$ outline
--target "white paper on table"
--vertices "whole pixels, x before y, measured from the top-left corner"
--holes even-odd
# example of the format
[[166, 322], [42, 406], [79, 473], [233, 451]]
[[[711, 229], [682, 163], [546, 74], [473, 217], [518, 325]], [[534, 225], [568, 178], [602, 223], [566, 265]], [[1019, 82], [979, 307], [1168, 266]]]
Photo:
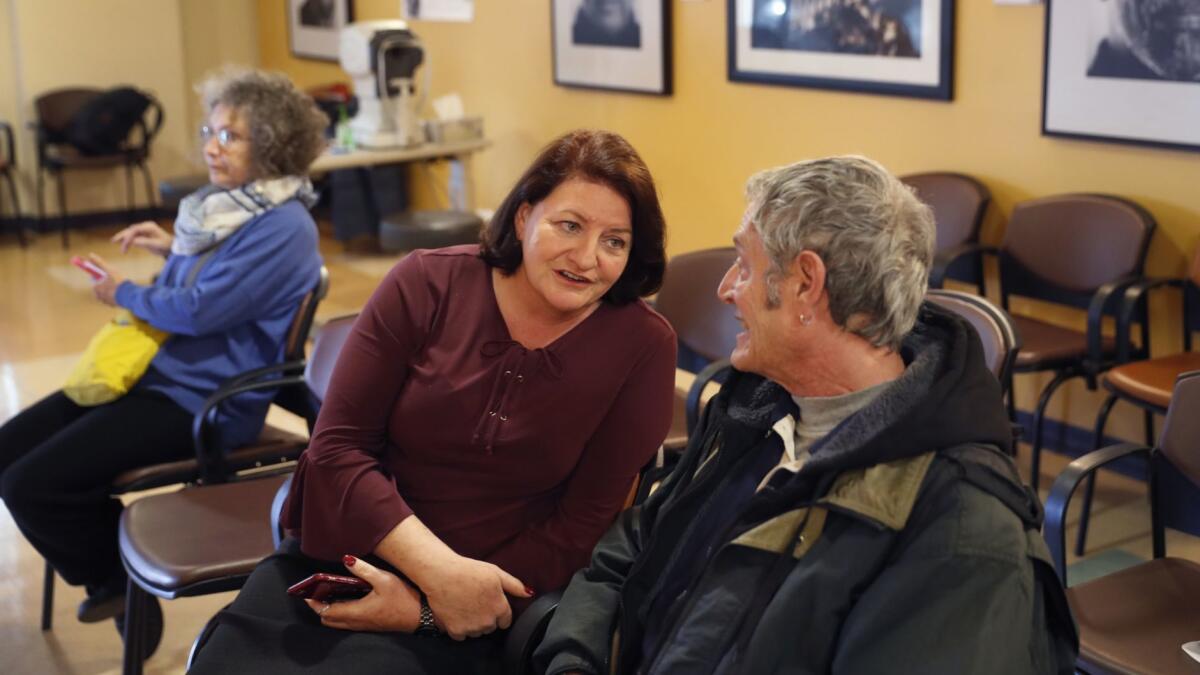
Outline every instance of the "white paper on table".
[[1193, 642], [1184, 643], [1182, 646], [1183, 651], [1195, 661], [1200, 662], [1200, 641], [1191, 641]]
[[452, 120], [461, 119], [464, 115], [464, 110], [461, 97], [456, 93], [452, 93], [440, 97], [432, 101], [432, 106], [438, 120]]
[[474, 6], [474, 0], [401, 0], [402, 15], [407, 19], [437, 21], [469, 22], [473, 20]]

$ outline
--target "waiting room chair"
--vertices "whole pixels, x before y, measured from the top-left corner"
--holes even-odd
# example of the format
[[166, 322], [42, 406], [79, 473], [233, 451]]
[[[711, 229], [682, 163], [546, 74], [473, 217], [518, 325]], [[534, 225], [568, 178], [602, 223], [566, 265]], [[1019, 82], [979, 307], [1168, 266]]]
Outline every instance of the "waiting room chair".
[[[166, 600], [240, 589], [258, 562], [273, 552], [278, 545], [277, 521], [288, 477], [269, 471], [265, 479], [260, 472], [234, 482], [207, 482], [170, 493], [150, 496], [135, 501], [122, 512], [119, 543], [122, 560], [129, 577], [126, 601], [124, 674], [135, 675], [142, 672], [142, 654], [148, 653], [147, 643], [158, 638], [148, 632], [146, 618], [153, 595]], [[245, 378], [211, 397], [196, 417], [198, 427], [223, 400], [250, 391], [279, 387], [304, 390], [318, 408], [325, 396], [337, 357], [353, 327], [356, 314], [329, 320], [316, 332], [310, 356], [303, 364], [303, 374], [265, 380]], [[215, 475], [223, 469], [219, 465], [201, 473]], [[216, 456], [201, 455], [200, 462], [211, 462]]]
[[117, 153], [98, 155], [86, 155], [66, 140], [68, 131], [78, 112], [105, 91], [94, 88], [76, 87], [49, 91], [36, 98], [34, 104], [37, 120], [34, 126], [37, 143], [37, 193], [39, 222], [44, 222], [45, 215], [44, 196], [44, 174], [48, 173], [55, 180], [62, 241], [64, 248], [68, 245], [67, 219], [67, 206], [63, 173], [72, 170], [105, 170], [123, 166], [125, 173], [127, 207], [132, 221], [134, 205], [133, 168], [138, 168], [142, 172], [148, 205], [153, 206], [155, 201], [153, 182], [147, 165], [152, 141], [160, 129], [163, 121], [162, 106], [153, 98], [145, 115]]
[[[957, 291], [931, 289], [926, 296], [928, 302], [962, 317], [974, 328], [984, 346], [985, 360], [989, 369], [1002, 385], [1020, 347], [1021, 339], [1008, 315], [984, 298]], [[508, 675], [534, 675], [530, 658], [541, 640], [562, 596], [562, 590], [543, 594], [534, 600], [513, 624], [506, 639], [503, 656], [504, 672]], [[698, 385], [702, 389], [715, 376], [732, 367], [727, 360], [713, 362], [712, 375], [704, 374], [705, 380]], [[641, 503], [653, 489], [645, 476], [635, 504]], [[699, 398], [689, 398], [688, 417], [699, 417], [701, 410], [697, 410]]]
[[[986, 252], [998, 254], [1000, 265], [1000, 296], [1003, 309], [1010, 312], [1010, 298], [1015, 295], [1088, 311], [1084, 331], [1063, 327], [1027, 316], [1011, 314], [1024, 342], [1014, 364], [1015, 373], [1054, 372], [1053, 379], [1042, 389], [1034, 412], [1032, 441], [1031, 485], [1038, 489], [1045, 411], [1054, 392], [1069, 379], [1083, 376], [1089, 389], [1095, 389], [1097, 376], [1119, 362], [1118, 341], [1104, 336], [1100, 328], [1103, 316], [1118, 316], [1123, 291], [1141, 278], [1145, 256], [1156, 223], [1152, 215], [1138, 204], [1119, 197], [1095, 194], [1066, 194], [1017, 203], [1011, 215], [1003, 243], [1000, 248], [982, 247]], [[1118, 336], [1128, 336], [1128, 326], [1118, 326]], [[1010, 414], [1016, 415], [1010, 395]], [[1137, 318], [1146, 327], [1145, 315]]]
[[[0, 179], [4, 180], [8, 188], [7, 200], [9, 200], [20, 245], [23, 249], [27, 244], [23, 223], [23, 217], [20, 207], [13, 174], [16, 169], [15, 146], [11, 125], [6, 122], [0, 121], [0, 133], [3, 139], [3, 154], [0, 154]], [[5, 201], [5, 196], [0, 194], [0, 205]]]
[[1080, 650], [1076, 669], [1089, 675], [1141, 673], [1198, 673], [1200, 666], [1181, 650], [1182, 643], [1200, 639], [1200, 565], [1193, 561], [1165, 556], [1165, 535], [1159, 509], [1161, 497], [1156, 474], [1161, 461], [1170, 463], [1199, 488], [1200, 484], [1200, 372], [1189, 372], [1176, 379], [1159, 447], [1123, 443], [1092, 452], [1072, 461], [1055, 480], [1046, 502], [1045, 536], [1063, 584], [1067, 583], [1065, 521], [1070, 498], [1082, 481], [1100, 468], [1124, 457], [1137, 456], [1147, 461], [1153, 560], [1067, 588], [1066, 595], [1079, 628]]
[[[1153, 416], [1165, 414], [1170, 402], [1174, 383], [1180, 374], [1200, 369], [1200, 353], [1192, 352], [1192, 333], [1200, 316], [1196, 309], [1196, 303], [1200, 301], [1200, 246], [1193, 256], [1187, 277], [1151, 279], [1135, 284], [1126, 290], [1123, 302], [1124, 320], [1119, 323], [1127, 327], [1151, 290], [1163, 287], [1180, 288], [1182, 303], [1182, 352], [1149, 359], [1148, 336], [1143, 335], [1139, 354], [1145, 358], [1131, 361], [1128, 356], [1119, 359], [1123, 363], [1104, 373], [1101, 383], [1109, 393], [1096, 418], [1093, 439], [1093, 450], [1101, 446], [1108, 417], [1116, 402], [1125, 401], [1142, 409], [1145, 431], [1145, 444], [1154, 445]], [[1086, 486], [1082, 513], [1076, 546], [1076, 555], [1083, 555], [1097, 476], [1091, 475]]]
[[973, 327], [983, 346], [985, 364], [1000, 382], [1002, 394], [1007, 396], [1013, 365], [1022, 344], [1020, 335], [1011, 317], [984, 297], [959, 291], [940, 289], [930, 289], [926, 294], [926, 300], [963, 318]]
[[982, 290], [984, 282], [983, 254], [977, 245], [981, 226], [991, 198], [990, 191], [978, 180], [965, 174], [949, 172], [931, 172], [901, 176], [901, 181], [913, 188], [920, 199], [932, 208], [936, 224], [936, 243], [934, 264], [931, 269], [929, 284], [931, 288], [941, 288], [947, 276], [975, 285]]
[[[733, 307], [721, 301], [717, 296], [717, 289], [722, 279], [737, 258], [736, 250], [732, 247], [722, 247], [680, 254], [671, 258], [667, 265], [662, 287], [655, 300], [655, 309], [665, 317], [675, 330], [684, 352], [684, 360], [698, 360], [709, 363], [727, 359], [736, 344], [736, 336], [743, 329], [736, 319]], [[663, 445], [669, 449], [680, 449], [685, 446], [690, 431], [695, 427], [696, 419], [687, 415], [687, 399], [677, 396], [671, 428]]]
[[[118, 475], [110, 487], [110, 494], [115, 496], [174, 484], [193, 482], [217, 482], [234, 473], [294, 461], [307, 444], [307, 438], [267, 425], [254, 443], [222, 453], [211, 430], [213, 420], [197, 418], [193, 433], [196, 457], [134, 469]], [[245, 382], [273, 375], [294, 376], [306, 367], [305, 348], [317, 308], [328, 292], [329, 272], [322, 266], [317, 285], [301, 301], [285, 339], [284, 362], [247, 372], [223, 384], [222, 392]], [[275, 404], [307, 418], [310, 428], [315, 422], [315, 415], [304, 395], [283, 386], [276, 395]], [[43, 599], [41, 629], [45, 631], [52, 629], [55, 571], [48, 561], [44, 568]]]

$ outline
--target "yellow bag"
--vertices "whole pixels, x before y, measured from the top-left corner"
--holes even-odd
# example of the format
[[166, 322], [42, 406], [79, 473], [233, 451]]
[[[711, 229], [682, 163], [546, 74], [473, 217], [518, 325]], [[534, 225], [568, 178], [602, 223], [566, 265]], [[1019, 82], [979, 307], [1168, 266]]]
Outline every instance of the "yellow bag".
[[124, 395], [142, 377], [161, 344], [170, 335], [133, 316], [128, 310], [123, 310], [96, 334], [71, 372], [63, 389], [65, 395], [80, 406], [94, 406], [110, 402]]

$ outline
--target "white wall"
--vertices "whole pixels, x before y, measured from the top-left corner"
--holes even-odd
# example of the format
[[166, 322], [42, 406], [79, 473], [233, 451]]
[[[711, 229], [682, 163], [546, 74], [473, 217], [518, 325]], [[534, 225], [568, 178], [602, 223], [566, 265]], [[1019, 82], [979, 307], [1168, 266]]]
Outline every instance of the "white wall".
[[[155, 180], [197, 170], [194, 137], [199, 114], [191, 83], [205, 72], [227, 61], [252, 65], [257, 60], [256, 17], [253, 5], [237, 0], [0, 0], [0, 116], [17, 126], [22, 207], [27, 214], [36, 213], [35, 192], [36, 155], [33, 135], [25, 125], [34, 118], [33, 101], [39, 94], [55, 88], [71, 86], [111, 87], [125, 83], [151, 92], [164, 107], [165, 123], [152, 148], [150, 167]], [[68, 210], [73, 213], [124, 209], [125, 200], [124, 172], [119, 170], [67, 173]], [[137, 203], [146, 203], [140, 178], [135, 174]], [[47, 212], [56, 213], [52, 190], [47, 191]]]

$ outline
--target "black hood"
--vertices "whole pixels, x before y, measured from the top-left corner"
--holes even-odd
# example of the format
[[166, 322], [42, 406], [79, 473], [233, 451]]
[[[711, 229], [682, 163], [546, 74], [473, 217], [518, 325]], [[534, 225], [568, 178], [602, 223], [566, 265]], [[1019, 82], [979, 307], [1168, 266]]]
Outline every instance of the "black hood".
[[[999, 383], [985, 365], [981, 343], [964, 319], [927, 302], [921, 309], [916, 327], [904, 338], [901, 353], [906, 365], [904, 373], [867, 406], [844, 421], [813, 448], [813, 455], [781, 492], [809, 491], [821, 477], [965, 444], [985, 444], [1005, 450], [1012, 444], [1011, 427], [1005, 411]], [[779, 406], [791, 404], [791, 398], [782, 387], [759, 376], [735, 371], [720, 396], [729, 417], [747, 426], [766, 430], [779, 415]]]

